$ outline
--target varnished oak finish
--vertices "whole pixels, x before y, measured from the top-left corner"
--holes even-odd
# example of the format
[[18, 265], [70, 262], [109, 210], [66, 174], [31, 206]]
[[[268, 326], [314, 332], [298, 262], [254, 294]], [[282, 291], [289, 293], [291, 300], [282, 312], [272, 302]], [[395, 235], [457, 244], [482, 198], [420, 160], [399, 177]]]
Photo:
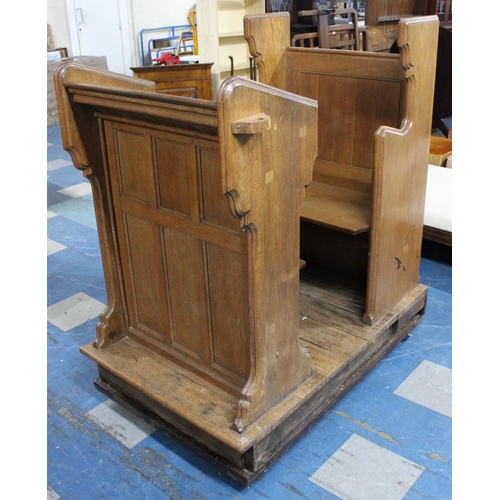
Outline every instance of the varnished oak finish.
[[364, 282], [351, 273], [336, 274], [299, 258], [300, 211], [306, 185], [310, 185], [318, 141], [317, 103], [311, 99], [238, 77], [224, 81], [215, 102], [157, 94], [154, 83], [66, 63], [56, 71], [55, 81], [64, 147], [92, 185], [107, 293], [107, 304], [97, 323], [96, 340], [80, 348], [98, 367], [97, 389], [133, 409], [171, 436], [198, 452], [246, 485], [255, 479], [303, 432], [420, 322], [426, 304], [427, 288], [419, 284], [370, 327], [359, 320], [365, 307]]
[[[312, 227], [310, 237], [301, 239], [302, 257], [306, 262], [320, 260], [323, 264], [338, 267], [338, 263], [346, 264], [345, 256], [323, 251], [330, 244], [323, 238], [340, 239], [339, 232], [355, 236], [367, 231], [370, 235], [366, 244], [367, 259], [366, 306], [362, 316], [366, 324], [373, 324], [418, 285], [434, 81], [438, 22], [435, 16], [408, 19], [399, 23], [398, 42], [401, 48], [401, 55], [364, 52], [290, 47], [285, 41], [289, 36], [288, 13], [245, 16], [245, 35], [259, 71], [260, 81], [317, 100], [318, 104], [318, 156], [315, 163], [312, 183], [307, 189], [301, 212], [302, 225], [312, 224], [332, 229], [329, 234]], [[352, 245], [339, 249], [341, 254], [352, 252]], [[359, 248], [359, 238], [351, 243]], [[351, 265], [358, 268], [358, 258]]]

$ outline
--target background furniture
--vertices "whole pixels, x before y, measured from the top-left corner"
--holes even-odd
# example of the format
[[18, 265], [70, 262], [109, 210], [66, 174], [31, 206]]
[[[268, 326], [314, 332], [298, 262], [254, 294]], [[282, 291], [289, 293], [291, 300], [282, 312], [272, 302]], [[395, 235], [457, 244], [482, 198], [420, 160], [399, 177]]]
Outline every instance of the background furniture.
[[131, 68], [135, 77], [154, 82], [156, 90], [161, 93], [189, 97], [195, 97], [208, 100], [212, 100], [212, 84], [211, 71], [212, 63], [196, 63], [192, 64], [157, 65]]
[[250, 56], [247, 44], [243, 35], [243, 19], [246, 14], [265, 13], [265, 0], [197, 0], [196, 7], [197, 28], [199, 44], [199, 62], [213, 62], [212, 72], [213, 86], [212, 95], [216, 95], [220, 85], [225, 79], [233, 75], [243, 76], [250, 78], [251, 74], [250, 63]]
[[452, 33], [451, 29], [441, 26], [439, 30], [437, 59], [435, 88], [433, 106], [433, 128], [438, 128], [443, 133], [445, 137], [449, 137], [449, 130], [443, 119], [452, 116]]
[[445, 166], [446, 161], [448, 157], [452, 156], [452, 139], [442, 137], [438, 136], [431, 136], [430, 140], [429, 163], [430, 164], [438, 166]]
[[[186, 24], [188, 25], [164, 26], [142, 29], [139, 33], [139, 39], [141, 51], [141, 60], [143, 66], [151, 66], [154, 59], [159, 57], [163, 51], [167, 51], [173, 54], [188, 50], [191, 54], [194, 50], [194, 37], [191, 24]], [[186, 33], [190, 34], [191, 38], [186, 45], [182, 43], [181, 36]], [[189, 16], [187, 20], [191, 23], [193, 16]]]
[[[310, 47], [317, 46], [321, 48], [325, 48], [351, 50], [367, 50], [367, 39], [364, 27], [360, 28], [358, 24], [358, 12], [354, 9], [337, 9], [336, 14], [349, 16], [347, 23], [329, 25], [321, 22], [318, 26], [319, 30], [315, 31], [297, 34], [292, 37], [291, 46]], [[327, 17], [327, 14], [322, 14], [318, 18]], [[325, 31], [322, 35], [321, 31]]]
[[370, 27], [378, 27], [391, 42], [396, 39], [398, 22], [402, 19], [414, 16], [429, 15], [439, 15], [441, 12], [440, 21], [445, 22], [444, 11], [447, 7], [448, 11], [446, 19], [451, 19], [451, 0], [393, 0], [389, 1], [383, 0], [368, 0], [366, 3], [365, 26]]
[[452, 246], [452, 169], [434, 165], [429, 165], [428, 170], [424, 217], [424, 238], [447, 246]]

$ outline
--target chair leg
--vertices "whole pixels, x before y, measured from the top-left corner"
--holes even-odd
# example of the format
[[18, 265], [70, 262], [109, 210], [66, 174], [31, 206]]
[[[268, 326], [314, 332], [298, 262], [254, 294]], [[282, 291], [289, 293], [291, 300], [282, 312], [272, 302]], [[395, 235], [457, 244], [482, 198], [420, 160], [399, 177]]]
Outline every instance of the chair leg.
[[433, 129], [438, 128], [443, 134], [446, 138], [448, 138], [449, 130], [447, 126], [444, 122], [444, 121], [440, 119], [438, 120], [433, 120], [432, 123], [432, 127]]

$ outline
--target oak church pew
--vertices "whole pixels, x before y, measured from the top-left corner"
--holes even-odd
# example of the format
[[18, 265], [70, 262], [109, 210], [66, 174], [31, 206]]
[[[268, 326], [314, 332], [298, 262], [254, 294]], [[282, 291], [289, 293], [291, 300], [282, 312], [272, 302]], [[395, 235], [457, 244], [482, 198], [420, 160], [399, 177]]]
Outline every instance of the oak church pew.
[[399, 55], [382, 53], [290, 47], [290, 33], [288, 13], [247, 15], [244, 20], [245, 35], [262, 83], [318, 100], [318, 156], [314, 165], [313, 180], [306, 190], [306, 195], [301, 211], [301, 256], [307, 261], [322, 262], [326, 267], [352, 271], [365, 280], [366, 288], [363, 322], [372, 326], [419, 285], [419, 270], [436, 60], [437, 37], [439, 22], [435, 15], [401, 20], [398, 31]]
[[[215, 102], [155, 93], [155, 83], [68, 63], [61, 65], [54, 76], [63, 145], [92, 187], [108, 301], [96, 327], [96, 339], [81, 348], [82, 353], [97, 364], [96, 388], [199, 454], [245, 485], [258, 478], [283, 451], [352, 387], [420, 321], [428, 290], [420, 284], [372, 327], [361, 322], [359, 305], [346, 290], [334, 289], [324, 275], [300, 274], [300, 213], [306, 185], [311, 185], [314, 160], [318, 154], [318, 109], [316, 101], [237, 76], [223, 82]], [[315, 266], [308, 264], [306, 271], [311, 274]]]

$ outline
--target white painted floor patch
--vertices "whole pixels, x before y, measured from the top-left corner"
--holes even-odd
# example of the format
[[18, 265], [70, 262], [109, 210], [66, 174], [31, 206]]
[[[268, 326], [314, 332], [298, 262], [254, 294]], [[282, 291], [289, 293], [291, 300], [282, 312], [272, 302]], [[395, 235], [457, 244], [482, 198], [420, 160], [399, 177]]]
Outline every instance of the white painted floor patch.
[[72, 162], [66, 160], [60, 159], [56, 159], [47, 162], [47, 170], [50, 171], [57, 170], [57, 169], [66, 167], [72, 165]]
[[108, 400], [87, 412], [87, 417], [110, 435], [119, 441], [129, 449], [136, 445], [155, 431], [154, 427], [111, 400]]
[[452, 418], [452, 370], [427, 360], [424, 360], [400, 386], [396, 389], [395, 394], [449, 417]]
[[61, 497], [49, 486], [47, 486], [47, 500], [57, 500]]
[[51, 255], [67, 248], [67, 247], [53, 240], [49, 239], [47, 239], [47, 256]]
[[105, 304], [102, 303], [84, 293], [80, 292], [47, 308], [47, 317], [48, 321], [65, 332], [82, 324], [89, 320], [96, 318], [105, 309]]
[[309, 478], [314, 483], [344, 500], [401, 500], [411, 488], [425, 468], [400, 456], [354, 433], [329, 459]]
[[57, 191], [63, 195], [64, 194], [73, 198], [78, 198], [87, 194], [91, 193], [91, 187], [90, 182], [83, 182]]

